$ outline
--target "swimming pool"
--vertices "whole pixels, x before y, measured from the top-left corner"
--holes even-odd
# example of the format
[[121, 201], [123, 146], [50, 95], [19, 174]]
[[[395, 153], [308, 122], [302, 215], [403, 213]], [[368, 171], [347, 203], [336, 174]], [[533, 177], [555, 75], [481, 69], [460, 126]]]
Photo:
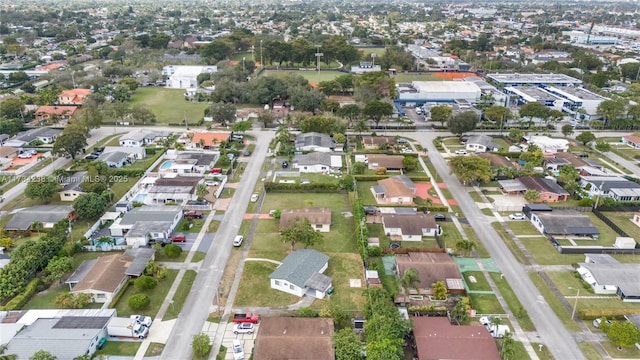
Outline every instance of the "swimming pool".
[[160, 167], [159, 170], [166, 170], [171, 168], [173, 162], [172, 160], [168, 160], [164, 162], [163, 162]]
[[135, 198], [132, 200], [135, 202], [143, 203], [146, 198], [148, 194], [144, 193], [139, 193], [141, 194], [137, 194]]

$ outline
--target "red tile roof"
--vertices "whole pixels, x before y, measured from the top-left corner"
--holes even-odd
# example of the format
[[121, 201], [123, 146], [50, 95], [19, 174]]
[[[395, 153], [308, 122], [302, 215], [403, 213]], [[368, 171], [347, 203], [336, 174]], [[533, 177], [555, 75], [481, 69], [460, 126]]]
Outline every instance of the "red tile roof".
[[211, 132], [200, 132], [194, 134], [192, 140], [191, 139], [192, 144], [200, 144], [202, 139], [202, 146], [214, 146], [219, 144], [223, 141], [227, 140], [229, 136], [229, 133]]
[[36, 112], [36, 114], [41, 114], [56, 115], [60, 116], [65, 115], [72, 116], [78, 108], [74, 106], [40, 106]]

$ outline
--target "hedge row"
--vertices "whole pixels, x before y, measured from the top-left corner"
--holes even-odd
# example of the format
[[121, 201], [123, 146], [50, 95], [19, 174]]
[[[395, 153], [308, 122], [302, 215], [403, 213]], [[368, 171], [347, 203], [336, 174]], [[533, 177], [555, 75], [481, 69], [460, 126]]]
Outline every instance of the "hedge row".
[[265, 184], [265, 190], [267, 193], [272, 192], [298, 192], [331, 193], [336, 192], [341, 190], [340, 186], [336, 184], [320, 183], [300, 184], [296, 183], [292, 184], [286, 183], [277, 183], [269, 182]]
[[126, 282], [122, 287], [118, 293], [114, 296], [109, 306], [109, 308], [115, 308], [118, 302], [124, 294], [129, 286], [131, 285], [131, 279], [130, 279], [126, 281]]
[[122, 169], [117, 169], [113, 171], [113, 175], [116, 176], [140, 177], [145, 174], [145, 170], [141, 169], [128, 169], [120, 168]]
[[591, 309], [579, 309], [577, 312], [580, 319], [587, 320], [592, 320], [596, 318], [602, 317], [606, 317], [608, 319], [620, 319], [627, 315], [631, 313], [639, 314], [640, 310], [618, 309], [609, 308], [605, 309], [599, 309], [593, 308]]
[[37, 292], [41, 282], [40, 278], [35, 278], [28, 283], [23, 292], [22, 292], [13, 298], [4, 306], [2, 308], [3, 311], [9, 311], [21, 309], [32, 297]]
[[[387, 175], [369, 175], [371, 174], [364, 175], [360, 174], [362, 175], [353, 175], [354, 179], [358, 181], [375, 181], [385, 179], [395, 175], [385, 174]], [[422, 182], [427, 181], [431, 181], [430, 177], [426, 176], [418, 175], [414, 175], [416, 176], [409, 176], [409, 178], [413, 181], [418, 181]]]

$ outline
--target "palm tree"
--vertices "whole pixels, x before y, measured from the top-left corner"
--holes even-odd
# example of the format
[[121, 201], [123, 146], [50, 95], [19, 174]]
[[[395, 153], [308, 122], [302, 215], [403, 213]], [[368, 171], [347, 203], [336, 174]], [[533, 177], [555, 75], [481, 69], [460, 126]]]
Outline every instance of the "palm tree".
[[501, 342], [501, 351], [500, 349], [501, 360], [508, 360], [514, 358], [515, 352], [514, 340], [513, 340], [511, 332], [506, 332]]
[[418, 270], [414, 268], [406, 269], [403, 276], [400, 280], [405, 294], [405, 295], [409, 295], [411, 287], [415, 289], [419, 292], [418, 286], [420, 282], [419, 274]]
[[498, 317], [493, 317], [490, 322], [491, 328], [497, 333], [493, 335], [496, 336], [497, 334], [498, 328], [501, 323], [502, 323], [502, 319]]

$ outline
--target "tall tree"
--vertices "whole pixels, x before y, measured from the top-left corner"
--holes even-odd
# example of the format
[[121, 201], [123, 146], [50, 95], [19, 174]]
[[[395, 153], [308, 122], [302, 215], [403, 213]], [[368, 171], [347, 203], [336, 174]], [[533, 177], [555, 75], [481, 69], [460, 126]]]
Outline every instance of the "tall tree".
[[449, 159], [449, 164], [453, 172], [463, 184], [474, 181], [484, 182], [488, 182], [491, 178], [493, 174], [489, 160], [475, 156], [456, 156]]
[[205, 333], [201, 333], [194, 336], [192, 342], [192, 348], [195, 355], [199, 357], [202, 357], [208, 354], [211, 348], [211, 343], [210, 345], [211, 340], [209, 336]]
[[414, 268], [408, 268], [404, 273], [400, 281], [405, 292], [405, 295], [409, 295], [412, 288], [417, 290], [419, 293], [419, 289], [418, 287], [420, 283], [420, 279], [418, 270]]
[[84, 193], [79, 196], [75, 199], [73, 203], [73, 207], [76, 212], [80, 218], [85, 219], [94, 219], [103, 214], [106, 209], [107, 203], [104, 197], [95, 193]]
[[57, 357], [48, 352], [44, 350], [40, 350], [36, 352], [28, 359], [31, 360], [57, 360]]
[[374, 121], [377, 128], [381, 120], [385, 117], [391, 116], [393, 113], [393, 106], [389, 103], [377, 100], [375, 100], [366, 104], [362, 112], [365, 117]]
[[566, 124], [562, 126], [561, 131], [562, 133], [565, 138], [570, 135], [573, 134], [574, 130], [574, 129], [573, 125], [567, 124]]
[[533, 118], [537, 118], [545, 120], [549, 118], [550, 114], [550, 108], [541, 103], [537, 102], [530, 102], [530, 103], [523, 104], [519, 111], [520, 116], [525, 117], [529, 117], [529, 126], [531, 126], [533, 122]]
[[499, 128], [501, 128], [504, 126], [503, 122], [510, 120], [513, 116], [511, 110], [503, 106], [494, 105], [486, 109], [484, 113], [485, 118], [496, 123]]
[[622, 116], [625, 112], [625, 106], [624, 102], [615, 100], [605, 100], [600, 103], [596, 109], [596, 113], [604, 117], [606, 121], [612, 121], [617, 119]]
[[45, 280], [51, 283], [61, 280], [65, 274], [73, 270], [73, 262], [71, 257], [65, 256], [56, 256], [50, 260], [45, 270], [46, 275]]
[[25, 189], [25, 194], [28, 198], [37, 199], [46, 203], [50, 201], [58, 190], [58, 182], [52, 177], [44, 176], [46, 177], [34, 177], [30, 178]]
[[596, 137], [591, 131], [584, 131], [575, 137], [576, 140], [582, 142], [584, 146], [593, 141], [597, 138]]
[[236, 118], [236, 106], [233, 104], [221, 102], [217, 102], [211, 104], [209, 108], [209, 116], [213, 118], [213, 122], [217, 122], [226, 127], [228, 123], [235, 122]]
[[541, 194], [537, 190], [531, 189], [529, 189], [525, 191], [524, 196], [523, 196], [526, 201], [531, 202], [536, 202], [540, 200], [541, 198]]
[[156, 116], [151, 110], [146, 107], [142, 105], [135, 105], [130, 112], [133, 123], [138, 123], [138, 125], [145, 125], [154, 124], [156, 121]]
[[334, 333], [333, 340], [335, 351], [336, 360], [356, 360], [363, 359], [362, 353], [364, 352], [360, 340], [352, 328], [344, 328]]
[[75, 160], [77, 155], [83, 153], [83, 149], [85, 149], [87, 145], [86, 136], [86, 131], [80, 126], [67, 126], [61, 134], [57, 138], [52, 149], [52, 153], [58, 156], [68, 156]]
[[606, 333], [609, 338], [616, 346], [625, 347], [631, 347], [635, 344], [640, 341], [640, 334], [634, 323], [627, 321], [614, 321], [611, 325], [603, 327]]
[[469, 132], [474, 130], [479, 120], [478, 115], [473, 111], [464, 111], [452, 117], [448, 122], [448, 127], [450, 131], [460, 137], [465, 133]]
[[450, 120], [452, 115], [452, 108], [448, 106], [444, 105], [437, 105], [439, 106], [435, 106], [430, 109], [431, 120], [433, 121], [437, 121], [441, 123], [441, 126], [444, 126], [444, 123]]
[[299, 242], [303, 243], [306, 248], [320, 242], [324, 239], [323, 235], [312, 227], [308, 219], [304, 218], [303, 219], [297, 218], [293, 224], [281, 231], [281, 235], [284, 241], [290, 243], [292, 251], [295, 250], [295, 244]]

